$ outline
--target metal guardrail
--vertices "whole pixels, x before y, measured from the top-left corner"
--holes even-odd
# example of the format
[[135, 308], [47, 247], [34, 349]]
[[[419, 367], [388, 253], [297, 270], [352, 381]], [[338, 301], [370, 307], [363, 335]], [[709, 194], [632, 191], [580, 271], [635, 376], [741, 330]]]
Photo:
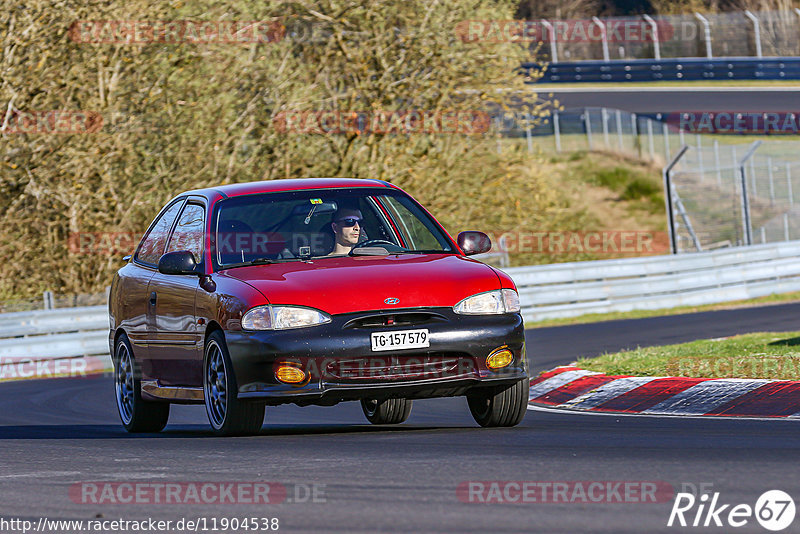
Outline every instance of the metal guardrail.
[[[608, 61], [596, 60], [550, 63], [541, 77], [532, 83], [587, 82], [666, 81], [706, 80], [800, 80], [800, 57], [751, 58], [747, 57], [734, 57], [732, 58], [687, 58], [654, 60], [650, 59], [614, 60]], [[539, 72], [543, 66], [537, 63], [525, 63], [520, 66], [523, 73]]]
[[[526, 321], [575, 316], [591, 313], [667, 308], [682, 305], [698, 305], [736, 300], [800, 290], [800, 240], [696, 253], [568, 263], [509, 268], [505, 270], [514, 280], [519, 290], [523, 315]], [[101, 355], [108, 355], [108, 319], [105, 305], [79, 308], [0, 314], [0, 364], [6, 359], [22, 359], [38, 361]]]
[[765, 296], [774, 293], [800, 291], [800, 241], [786, 242], [724, 249], [716, 251], [666, 256], [567, 263], [505, 269], [515, 281], [519, 290], [523, 316], [528, 321], [575, 316], [594, 313], [667, 308], [684, 305], [700, 305]]

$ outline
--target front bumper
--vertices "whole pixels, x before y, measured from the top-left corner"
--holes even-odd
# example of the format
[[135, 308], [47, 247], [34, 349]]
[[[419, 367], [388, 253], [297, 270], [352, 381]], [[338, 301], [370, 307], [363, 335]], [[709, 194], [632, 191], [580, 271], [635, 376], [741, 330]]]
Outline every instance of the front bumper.
[[[235, 373], [240, 398], [264, 399], [269, 404], [294, 403], [331, 405], [341, 401], [365, 398], [424, 398], [462, 395], [472, 388], [513, 383], [528, 376], [528, 365], [525, 350], [523, 321], [519, 314], [472, 316], [455, 314], [449, 307], [366, 312], [336, 315], [329, 324], [291, 330], [250, 332], [229, 330], [225, 335]], [[422, 328], [428, 329], [429, 347], [376, 353], [371, 350], [371, 333]], [[298, 385], [283, 384], [275, 376], [276, 366], [284, 362], [291, 362], [305, 371], [308, 380]], [[488, 369], [485, 358], [493, 351], [506, 346], [515, 356], [509, 365], [499, 370]]]

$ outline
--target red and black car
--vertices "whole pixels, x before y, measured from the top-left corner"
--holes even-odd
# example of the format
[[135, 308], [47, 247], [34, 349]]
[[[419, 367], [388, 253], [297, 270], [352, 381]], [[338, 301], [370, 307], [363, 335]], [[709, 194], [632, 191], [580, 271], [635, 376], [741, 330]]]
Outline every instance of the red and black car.
[[487, 251], [492, 244], [482, 232], [461, 232], [456, 242], [411, 196], [384, 180], [302, 179], [228, 185], [182, 193], [169, 202], [153, 221], [135, 252], [113, 278], [110, 297], [110, 346], [115, 368], [116, 401], [123, 425], [129, 432], [160, 431], [167, 423], [170, 403], [204, 403], [212, 426], [218, 434], [257, 433], [262, 426], [266, 404], [330, 405], [349, 400], [360, 400], [367, 419], [374, 424], [401, 423], [410, 415], [412, 399], [464, 395], [475, 420], [483, 426], [514, 426], [522, 420], [527, 405], [528, 369], [518, 295], [510, 276], [467, 256]]

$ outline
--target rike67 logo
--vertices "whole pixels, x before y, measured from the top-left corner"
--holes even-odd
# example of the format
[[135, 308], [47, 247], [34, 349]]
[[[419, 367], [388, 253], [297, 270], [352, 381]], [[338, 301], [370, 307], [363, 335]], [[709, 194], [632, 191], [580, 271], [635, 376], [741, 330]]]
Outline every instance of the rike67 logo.
[[791, 525], [795, 517], [796, 509], [792, 497], [782, 490], [768, 490], [757, 499], [755, 506], [743, 503], [734, 505], [720, 503], [720, 492], [715, 492], [711, 495], [704, 493], [698, 497], [690, 493], [677, 493], [668, 521], [667, 526], [695, 527], [724, 526], [738, 528], [747, 525], [754, 519], [764, 528], [771, 531], [782, 531]]

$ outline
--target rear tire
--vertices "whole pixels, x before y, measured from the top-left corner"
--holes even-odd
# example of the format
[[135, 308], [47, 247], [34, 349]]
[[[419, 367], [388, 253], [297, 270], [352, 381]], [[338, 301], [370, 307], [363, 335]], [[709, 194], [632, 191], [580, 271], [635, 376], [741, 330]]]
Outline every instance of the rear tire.
[[126, 430], [131, 433], [160, 432], [166, 426], [169, 416], [170, 404], [166, 402], [156, 402], [143, 400], [141, 394], [141, 374], [139, 366], [133, 355], [133, 351], [127, 336], [122, 334], [116, 343], [114, 357], [114, 378], [117, 406], [121, 421]]
[[265, 402], [245, 401], [238, 398], [238, 388], [234, 371], [223, 335], [220, 331], [215, 331], [207, 338], [204, 361], [204, 397], [207, 414], [212, 427], [215, 433], [222, 436], [245, 435], [257, 434], [262, 427], [265, 413]]
[[398, 424], [407, 420], [410, 414], [412, 407], [412, 401], [407, 399], [400, 398], [400, 399], [395, 398], [393, 399], [385, 399], [380, 401], [373, 399], [362, 399], [361, 403], [364, 414], [369, 422], [373, 424]]
[[528, 403], [529, 379], [525, 378], [509, 386], [476, 389], [467, 393], [467, 399], [470, 410], [476, 422], [483, 427], [510, 427], [515, 426], [521, 422], [525, 415]]

